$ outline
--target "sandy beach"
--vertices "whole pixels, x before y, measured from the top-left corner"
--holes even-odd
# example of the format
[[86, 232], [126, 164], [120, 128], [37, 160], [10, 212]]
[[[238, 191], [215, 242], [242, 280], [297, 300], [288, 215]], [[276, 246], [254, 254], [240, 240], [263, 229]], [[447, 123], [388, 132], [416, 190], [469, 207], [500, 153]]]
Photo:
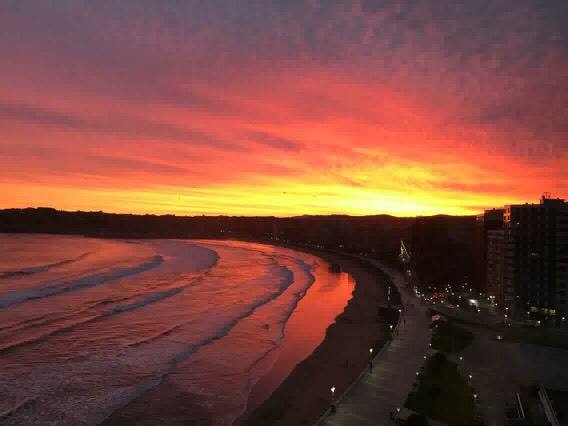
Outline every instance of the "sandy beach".
[[[390, 280], [384, 273], [360, 261], [345, 256], [318, 251], [309, 251], [329, 262], [341, 264], [341, 270], [350, 274], [355, 280], [356, 284], [352, 299], [344, 310], [329, 327], [324, 340], [309, 357], [300, 363], [280, 386], [258, 407], [251, 412], [247, 412], [237, 423], [248, 425], [312, 425], [326, 410], [330, 404], [330, 387], [335, 386], [335, 395], [339, 396], [368, 365], [369, 359], [369, 348], [373, 348], [376, 354], [388, 339], [388, 324], [377, 317], [377, 306], [386, 302], [386, 288]], [[262, 391], [254, 388], [250, 400], [260, 397], [254, 393]], [[398, 296], [393, 286], [393, 302], [398, 303]]]

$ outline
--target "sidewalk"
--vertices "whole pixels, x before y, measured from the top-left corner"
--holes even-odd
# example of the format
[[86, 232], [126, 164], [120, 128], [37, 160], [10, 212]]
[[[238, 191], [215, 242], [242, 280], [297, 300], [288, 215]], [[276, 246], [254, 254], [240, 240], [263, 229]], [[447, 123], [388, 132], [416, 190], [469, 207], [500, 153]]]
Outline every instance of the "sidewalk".
[[400, 292], [402, 301], [405, 308], [398, 330], [398, 334], [375, 358], [373, 372], [365, 372], [360, 378], [337, 402], [337, 409], [335, 413], [326, 415], [319, 424], [328, 426], [343, 425], [355, 426], [374, 425], [388, 425], [394, 423], [390, 418], [391, 411], [403, 406], [416, 378], [415, 374], [420, 368], [424, 361], [423, 357], [427, 352], [431, 336], [427, 311], [406, 289], [402, 275], [377, 261], [369, 261], [386, 273]]

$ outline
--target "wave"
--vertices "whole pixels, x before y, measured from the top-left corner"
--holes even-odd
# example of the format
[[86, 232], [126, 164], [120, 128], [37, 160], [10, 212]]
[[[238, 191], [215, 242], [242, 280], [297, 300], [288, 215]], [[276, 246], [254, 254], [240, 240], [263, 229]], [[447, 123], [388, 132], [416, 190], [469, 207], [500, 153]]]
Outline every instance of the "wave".
[[23, 408], [28, 406], [34, 402], [36, 398], [34, 397], [30, 397], [25, 399], [11, 408], [8, 409], [3, 412], [0, 412], [0, 420], [5, 420], [12, 416], [19, 410]]
[[[176, 287], [163, 291], [150, 294], [135, 302], [118, 306], [99, 314], [93, 314], [86, 319], [58, 328], [49, 331], [41, 335], [0, 346], [0, 353], [7, 352], [20, 347], [40, 342], [52, 336], [71, 331], [76, 328], [114, 315], [119, 314], [141, 308], [147, 305], [176, 295], [192, 284], [192, 283], [182, 286]], [[68, 316], [49, 320], [43, 324], [54, 322], [61, 319], [72, 317], [75, 315]], [[154, 341], [162, 335], [168, 334], [174, 331], [173, 329], [154, 337]], [[172, 328], [179, 328], [183, 325], [180, 325]], [[137, 345], [128, 345], [132, 347]], [[27, 328], [27, 325], [22, 328]], [[37, 324], [33, 324], [35, 327]]]
[[[231, 331], [238, 323], [254, 314], [259, 308], [281, 296], [294, 282], [294, 275], [292, 271], [284, 266], [279, 266], [282, 272], [284, 277], [281, 281], [278, 290], [272, 294], [257, 300], [245, 311], [225, 324], [225, 325], [217, 329], [215, 333], [211, 336], [203, 339], [199, 342], [190, 345], [183, 351], [175, 355], [171, 361], [169, 367], [164, 370], [161, 375], [156, 376], [156, 385], [147, 389], [146, 392], [161, 384], [166, 377], [175, 371], [178, 365], [182, 362], [187, 360], [198, 351], [228, 335]], [[134, 347], [141, 345], [160, 338], [171, 333], [187, 324], [180, 324], [149, 338], [128, 345]], [[124, 406], [143, 395], [144, 392], [132, 399], [125, 402]], [[294, 305], [295, 308], [299, 300]], [[305, 294], [305, 291], [299, 293]], [[107, 418], [111, 416], [111, 412]]]
[[10, 278], [18, 276], [31, 275], [47, 271], [54, 268], [66, 265], [82, 260], [91, 254], [91, 252], [86, 252], [75, 258], [63, 260], [56, 262], [44, 265], [37, 266], [25, 268], [19, 270], [11, 271], [0, 271], [0, 279]]
[[58, 315], [55, 313], [50, 313], [33, 317], [22, 321], [15, 322], [0, 326], [0, 333], [8, 330], [12, 332], [25, 330], [31, 328], [48, 325], [52, 323], [69, 319], [89, 311], [91, 309], [110, 304], [120, 302], [131, 299], [138, 294], [115, 298], [106, 299], [95, 302], [82, 309], [68, 314]]
[[29, 300], [40, 299], [53, 296], [72, 291], [75, 291], [114, 281], [132, 275], [144, 272], [157, 267], [161, 265], [163, 261], [163, 256], [155, 256], [148, 259], [143, 263], [135, 266], [118, 268], [113, 269], [109, 272], [86, 276], [76, 280], [68, 281], [45, 285], [43, 287], [8, 295], [0, 298], [0, 308], [4, 308], [19, 304]]
[[121, 313], [137, 309], [151, 303], [167, 298], [171, 297], [181, 292], [187, 285], [169, 289], [162, 292], [153, 293], [145, 297], [141, 300], [136, 302], [124, 305], [120, 305], [114, 308], [109, 311], [105, 312], [104, 316], [110, 316], [119, 313]]
[[127, 345], [129, 347], [135, 347], [150, 343], [171, 334], [177, 330], [188, 324], [189, 323], [182, 323], [169, 328], [152, 336], [132, 342]]

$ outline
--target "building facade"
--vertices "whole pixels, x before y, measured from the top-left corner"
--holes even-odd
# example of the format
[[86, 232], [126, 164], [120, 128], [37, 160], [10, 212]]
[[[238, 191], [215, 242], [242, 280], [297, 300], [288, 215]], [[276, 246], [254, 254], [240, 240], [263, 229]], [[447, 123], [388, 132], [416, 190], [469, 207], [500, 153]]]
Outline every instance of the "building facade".
[[[539, 204], [509, 205], [505, 207], [503, 227], [503, 298], [505, 305], [520, 312], [528, 311], [537, 312], [554, 317], [567, 315], [568, 250], [568, 204], [563, 200], [543, 196]], [[494, 245], [500, 244], [494, 240]]]
[[[503, 229], [494, 229], [487, 231], [486, 270], [486, 274], [487, 294], [495, 300], [500, 305], [505, 305], [504, 274], [504, 248], [505, 242]], [[508, 299], [511, 300], [511, 295], [508, 293]]]
[[503, 219], [504, 209], [492, 209], [486, 211], [476, 217], [476, 229], [474, 239], [474, 248], [472, 260], [476, 266], [476, 274], [474, 287], [496, 296], [495, 292], [497, 283], [495, 282], [494, 271], [489, 267], [497, 266], [493, 264], [497, 254], [493, 253], [492, 258], [489, 257], [489, 250], [495, 251], [498, 247], [494, 246], [496, 235], [493, 235], [493, 241], [488, 240], [491, 232], [503, 229]]

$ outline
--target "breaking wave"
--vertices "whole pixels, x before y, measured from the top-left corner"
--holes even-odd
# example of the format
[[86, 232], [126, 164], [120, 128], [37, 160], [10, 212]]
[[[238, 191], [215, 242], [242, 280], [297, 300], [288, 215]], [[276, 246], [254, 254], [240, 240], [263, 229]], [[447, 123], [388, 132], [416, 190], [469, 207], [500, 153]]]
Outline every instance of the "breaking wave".
[[18, 276], [31, 275], [48, 271], [48, 270], [70, 264], [84, 259], [92, 253], [88, 252], [74, 258], [60, 261], [44, 265], [37, 266], [31, 267], [23, 268], [19, 270], [11, 271], [0, 271], [0, 279], [13, 278]]
[[163, 261], [163, 256], [154, 256], [145, 260], [145, 262], [136, 266], [116, 268], [106, 272], [82, 277], [78, 279], [74, 280], [44, 284], [40, 287], [18, 293], [5, 295], [0, 298], [0, 308], [6, 308], [26, 301], [31, 300], [49, 297], [72, 291], [74, 291], [110, 282], [153, 269], [161, 265]]

